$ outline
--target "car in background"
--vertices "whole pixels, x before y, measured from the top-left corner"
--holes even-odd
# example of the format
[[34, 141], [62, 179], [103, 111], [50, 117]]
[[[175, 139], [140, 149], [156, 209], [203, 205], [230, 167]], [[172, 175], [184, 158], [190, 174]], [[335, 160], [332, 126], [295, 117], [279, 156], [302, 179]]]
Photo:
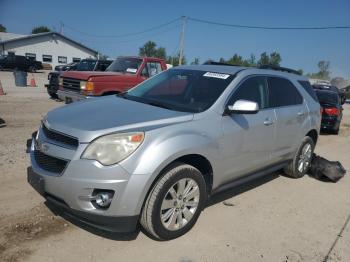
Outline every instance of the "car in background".
[[78, 64], [77, 62], [73, 62], [68, 64], [63, 65], [59, 65], [55, 66], [55, 71], [62, 71], [75, 70]]
[[43, 69], [42, 63], [40, 61], [36, 61], [27, 57], [18, 55], [3, 55], [1, 56], [0, 57], [0, 71], [6, 69], [14, 70], [18, 70], [32, 72]]
[[106, 69], [112, 62], [111, 60], [100, 60], [88, 59], [84, 59], [77, 63], [72, 63], [65, 65], [61, 66], [57, 66], [55, 67], [56, 71], [52, 72], [51, 71], [48, 75], [49, 84], [46, 84], [45, 86], [50, 97], [54, 99], [58, 99], [57, 92], [59, 88], [59, 78], [63, 71], [105, 71]]
[[126, 91], [147, 79], [167, 69], [166, 61], [163, 59], [148, 57], [124, 56], [126, 57], [119, 57], [107, 68], [105, 72], [91, 72], [91, 70], [83, 70], [89, 72], [65, 71], [60, 77], [59, 89], [57, 93], [59, 98], [67, 103], [69, 103], [89, 98], [110, 95], [120, 93]]
[[320, 104], [321, 106], [322, 117], [321, 124], [321, 130], [331, 132], [335, 134], [339, 133], [340, 124], [342, 119], [342, 113], [343, 109], [341, 101], [339, 96], [336, 92], [328, 90], [324, 90], [318, 89], [319, 90], [315, 90]]
[[316, 90], [326, 90], [331, 91], [337, 93], [340, 98], [341, 104], [344, 104], [346, 99], [344, 93], [342, 92], [335, 86], [324, 84], [315, 84], [311, 86]]

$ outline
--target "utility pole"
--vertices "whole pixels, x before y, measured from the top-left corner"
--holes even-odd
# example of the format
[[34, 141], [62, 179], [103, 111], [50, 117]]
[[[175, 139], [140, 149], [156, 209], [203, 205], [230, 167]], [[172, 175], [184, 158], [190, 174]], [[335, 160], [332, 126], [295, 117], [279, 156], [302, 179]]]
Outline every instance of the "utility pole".
[[60, 34], [63, 35], [63, 31], [64, 25], [62, 21], [60, 21]]
[[180, 48], [179, 61], [179, 65], [182, 65], [182, 63], [184, 52], [184, 46], [185, 34], [185, 30], [187, 21], [187, 17], [186, 16], [182, 16], [181, 18], [182, 24], [182, 29], [180, 39]]

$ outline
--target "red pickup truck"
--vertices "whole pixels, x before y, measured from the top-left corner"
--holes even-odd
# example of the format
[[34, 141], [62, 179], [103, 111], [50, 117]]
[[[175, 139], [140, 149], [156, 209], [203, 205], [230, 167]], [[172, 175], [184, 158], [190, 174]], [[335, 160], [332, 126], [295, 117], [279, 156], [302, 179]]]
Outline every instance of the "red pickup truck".
[[115, 94], [125, 91], [135, 86], [148, 78], [161, 72], [167, 69], [167, 66], [165, 60], [156, 58], [146, 57], [119, 57], [103, 72], [87, 71], [83, 72], [75, 71], [67, 71], [60, 75], [59, 84], [58, 97], [67, 103], [69, 103], [91, 97], [101, 96]]

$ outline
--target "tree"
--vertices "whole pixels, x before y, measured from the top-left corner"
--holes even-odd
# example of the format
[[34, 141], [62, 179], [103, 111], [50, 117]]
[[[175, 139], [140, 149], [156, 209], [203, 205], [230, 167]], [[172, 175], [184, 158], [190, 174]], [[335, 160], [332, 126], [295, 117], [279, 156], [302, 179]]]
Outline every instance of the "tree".
[[279, 66], [282, 59], [281, 58], [280, 54], [276, 52], [274, 52], [270, 54], [270, 65]]
[[[166, 60], [166, 61], [168, 64], [172, 64], [174, 66], [178, 66], [179, 64], [179, 55], [180, 57], [179, 53], [176, 55], [172, 56], [168, 56]], [[187, 61], [185, 55], [184, 55], [182, 59], [182, 65], [186, 65], [187, 63]]]
[[319, 74], [322, 79], [329, 79], [330, 77], [330, 73], [329, 69], [330, 67], [330, 63], [331, 62], [327, 61], [321, 60], [323, 61], [319, 61], [318, 65], [319, 69]]
[[251, 54], [249, 59], [246, 60], [250, 67], [251, 66], [256, 66], [257, 64], [256, 60], [256, 56], [253, 54]]
[[239, 55], [235, 53], [227, 62], [228, 64], [237, 65], [243, 65], [244, 61], [242, 57], [242, 56]]
[[199, 58], [195, 58], [194, 61], [191, 62], [191, 65], [199, 65], [200, 63], [200, 59]]
[[47, 32], [51, 32], [51, 31], [48, 27], [44, 26], [38, 26], [33, 28], [31, 33], [34, 34], [44, 33]]
[[268, 65], [270, 61], [269, 57], [266, 52], [263, 52], [260, 56], [260, 58], [258, 62], [258, 65]]
[[331, 62], [322, 60], [318, 62], [319, 72], [315, 73], [310, 73], [306, 75], [310, 78], [319, 79], [329, 80], [330, 78], [330, 69], [329, 71], [330, 65], [330, 63]]
[[0, 26], [0, 32], [6, 32], [7, 31], [5, 25], [4, 27], [1, 23]]
[[260, 60], [256, 63], [259, 65], [267, 65], [280, 66], [280, 64], [282, 60], [281, 55], [277, 52], [270, 53], [270, 55], [269, 55], [265, 52], [263, 52], [260, 56]]
[[342, 77], [336, 77], [332, 78], [330, 82], [331, 82], [331, 84], [338, 87], [339, 88], [343, 88], [349, 85], [349, 80], [347, 80]]
[[155, 57], [159, 58], [166, 59], [166, 52], [165, 48], [161, 47], [157, 48], [157, 44], [156, 43], [152, 41], [147, 41], [143, 46], [139, 48], [139, 55], [142, 56]]

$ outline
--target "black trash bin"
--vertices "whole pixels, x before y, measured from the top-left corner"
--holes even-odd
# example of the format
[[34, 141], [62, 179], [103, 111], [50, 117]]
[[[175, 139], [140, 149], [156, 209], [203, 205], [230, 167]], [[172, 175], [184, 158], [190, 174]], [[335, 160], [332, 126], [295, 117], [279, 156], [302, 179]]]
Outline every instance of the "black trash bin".
[[16, 70], [15, 72], [14, 70], [15, 85], [19, 87], [23, 87], [27, 86], [27, 72], [23, 71]]

